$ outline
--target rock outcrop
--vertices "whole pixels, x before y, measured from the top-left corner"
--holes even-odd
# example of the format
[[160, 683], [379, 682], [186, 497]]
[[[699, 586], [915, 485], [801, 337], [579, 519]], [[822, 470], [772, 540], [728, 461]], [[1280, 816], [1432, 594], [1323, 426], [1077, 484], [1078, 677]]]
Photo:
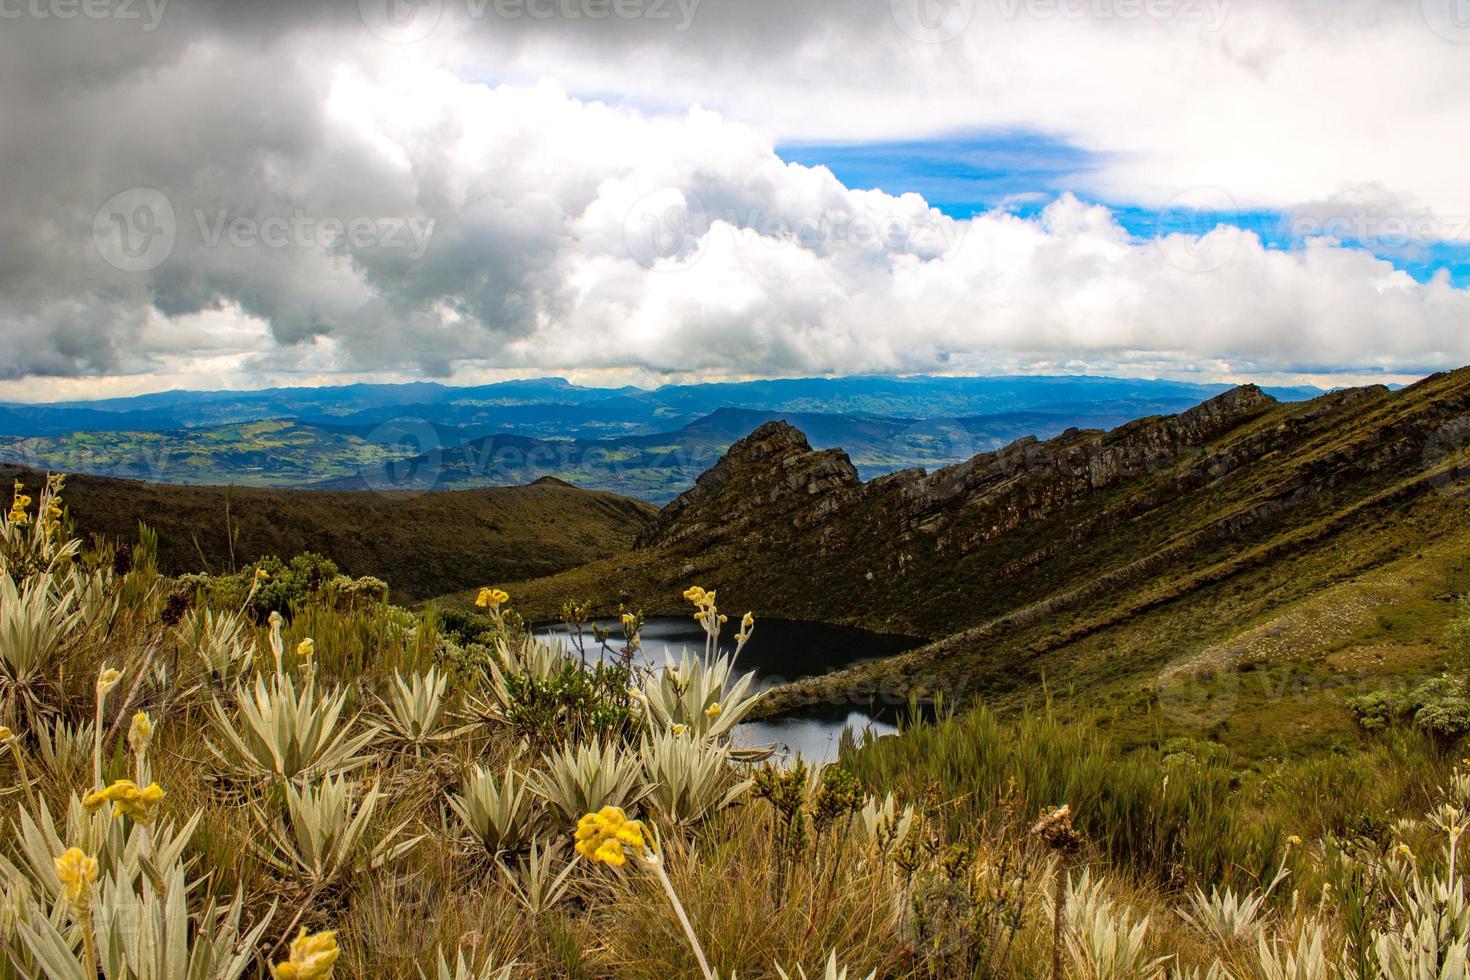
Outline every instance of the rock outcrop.
[[[815, 619], [947, 639], [946, 656], [1015, 655], [1053, 648], [1048, 636], [1081, 637], [1101, 624], [1275, 564], [1285, 569], [1309, 550], [1335, 548], [1333, 536], [1366, 528], [1379, 535], [1360, 554], [1371, 556], [1414, 547], [1441, 513], [1470, 516], [1460, 486], [1470, 466], [1470, 369], [1432, 377], [1398, 392], [1375, 386], [1340, 391], [1303, 403], [1278, 403], [1253, 385], [1237, 387], [1181, 414], [1140, 419], [1111, 431], [1071, 430], [1045, 442], [1028, 438], [932, 473], [909, 469], [863, 483], [845, 453], [813, 450], [801, 432], [782, 422], [764, 424], [736, 445], [639, 535], [637, 548], [573, 580], [537, 584], [548, 599], [572, 591], [654, 612], [682, 609], [678, 596], [691, 582], [719, 589], [724, 608], [794, 618]], [[1286, 596], [1306, 586], [1273, 573], [1264, 577]], [[1330, 558], [1315, 566], [1323, 576], [1339, 573]]]

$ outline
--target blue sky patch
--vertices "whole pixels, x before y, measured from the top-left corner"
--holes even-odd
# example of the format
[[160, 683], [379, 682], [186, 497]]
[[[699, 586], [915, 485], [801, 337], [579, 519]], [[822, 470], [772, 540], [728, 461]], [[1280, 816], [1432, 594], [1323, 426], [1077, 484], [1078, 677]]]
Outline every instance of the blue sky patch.
[[[999, 206], [1024, 217], [1033, 217], [1059, 195], [1084, 183], [1080, 178], [1101, 165], [1098, 156], [1042, 133], [1011, 132], [999, 134], [933, 140], [868, 143], [787, 143], [776, 147], [781, 159], [809, 166], [827, 166], [846, 187], [875, 188], [894, 194], [916, 192], [945, 214], [962, 219]], [[1225, 222], [1255, 232], [1269, 248], [1287, 250], [1301, 247], [1307, 239], [1293, 229], [1289, 214], [1278, 211], [1203, 212], [1177, 209], [1162, 211], [1106, 200], [1096, 201], [1110, 208], [1123, 228], [1141, 239], [1179, 231], [1200, 235]], [[1424, 283], [1444, 269], [1456, 287], [1470, 287], [1470, 242], [1343, 237], [1344, 245], [1365, 249]], [[1080, 199], [1097, 200], [1079, 193]]]

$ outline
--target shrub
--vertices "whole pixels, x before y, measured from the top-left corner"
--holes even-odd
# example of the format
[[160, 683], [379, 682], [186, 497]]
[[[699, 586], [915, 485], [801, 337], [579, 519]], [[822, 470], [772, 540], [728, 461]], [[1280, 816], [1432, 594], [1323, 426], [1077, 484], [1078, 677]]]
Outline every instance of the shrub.
[[1380, 730], [1393, 725], [1411, 724], [1438, 744], [1450, 746], [1470, 730], [1470, 702], [1464, 681], [1446, 676], [1425, 680], [1407, 692], [1379, 691], [1348, 699], [1347, 706], [1365, 730]]

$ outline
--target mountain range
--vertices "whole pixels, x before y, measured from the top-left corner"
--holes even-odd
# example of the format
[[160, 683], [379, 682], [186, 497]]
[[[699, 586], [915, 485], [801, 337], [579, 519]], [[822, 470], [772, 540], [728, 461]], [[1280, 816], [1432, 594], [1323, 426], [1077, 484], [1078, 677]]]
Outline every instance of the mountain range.
[[[1074, 426], [1109, 428], [1142, 416], [1180, 411], [1220, 392], [1226, 386], [1086, 377], [957, 378], [939, 377], [849, 377], [635, 388], [587, 388], [552, 378], [457, 389], [432, 383], [272, 389], [258, 392], [170, 392], [124, 399], [37, 405], [0, 404], [0, 458], [19, 465], [163, 482], [331, 489], [437, 490], [524, 484], [545, 476], [663, 504], [680, 494], [738, 438], [767, 421], [783, 420], [802, 429], [817, 448], [844, 447], [864, 479], [912, 466], [942, 468], [1029, 434], [1046, 439]], [[1275, 391], [1284, 400], [1320, 394], [1318, 389], [1286, 388]]]
[[[770, 710], [866, 696], [975, 699], [1001, 704], [1071, 691], [1091, 704], [1115, 704], [1123, 727], [1145, 705], [1173, 697], [1181, 719], [1234, 726], [1261, 740], [1300, 724], [1325, 737], [1351, 737], [1340, 690], [1403, 682], [1439, 670], [1449, 656], [1439, 632], [1466, 585], [1470, 537], [1465, 479], [1470, 472], [1470, 368], [1393, 391], [1376, 385], [1285, 403], [1254, 386], [1237, 387], [1178, 414], [1136, 420], [1108, 431], [1072, 429], [1044, 441], [1029, 437], [934, 472], [910, 468], [865, 481], [845, 451], [817, 448], [790, 423], [768, 422], [743, 439], [641, 532], [634, 549], [558, 575], [507, 586], [523, 610], [533, 617], [571, 596], [662, 613], [683, 612], [682, 590], [692, 583], [717, 589], [726, 610], [849, 624], [932, 639], [911, 653], [790, 685], [770, 701]], [[1213, 711], [1216, 697], [1230, 699], [1231, 712]]]

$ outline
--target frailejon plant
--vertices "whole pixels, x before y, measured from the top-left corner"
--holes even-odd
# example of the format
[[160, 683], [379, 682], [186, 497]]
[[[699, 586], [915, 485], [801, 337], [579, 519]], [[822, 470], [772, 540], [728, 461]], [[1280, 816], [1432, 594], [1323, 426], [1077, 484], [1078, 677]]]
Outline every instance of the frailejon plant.
[[647, 706], [650, 724], [708, 739], [727, 739], [734, 727], [747, 718], [763, 696], [764, 692], [749, 693], [755, 678], [754, 672], [734, 677], [732, 657], [722, 655], [699, 658], [685, 651], [677, 661], [666, 653], [663, 669], [648, 674], [643, 683], [641, 700]]
[[354, 869], [379, 867], [385, 862], [402, 856], [418, 844], [422, 837], [403, 838], [407, 819], [390, 828], [372, 831], [373, 820], [383, 796], [377, 784], [363, 792], [359, 785], [344, 777], [328, 777], [318, 784], [299, 787], [289, 782], [284, 786], [285, 815], [273, 817], [267, 813], [268, 805], [257, 801], [252, 807], [254, 818], [262, 832], [263, 842], [254, 845], [255, 852], [286, 877], [296, 880], [304, 890], [315, 893], [329, 888]]
[[[835, 949], [829, 954], [820, 974], [808, 974], [806, 970], [800, 966], [796, 967], [794, 972], [790, 972], [778, 963], [775, 967], [777, 974], [782, 980], [848, 980], [848, 968], [840, 964]], [[877, 976], [876, 970], [867, 974], [863, 980], [873, 980]]]
[[378, 729], [370, 724], [353, 734], [355, 719], [342, 720], [348, 697], [346, 689], [319, 689], [315, 677], [309, 676], [299, 686], [291, 676], [279, 673], [268, 678], [258, 675], [252, 688], [241, 686], [235, 689], [236, 710], [232, 713], [216, 699], [210, 702], [212, 726], [220, 744], [210, 740], [209, 747], [229, 772], [244, 780], [305, 780], [357, 770], [372, 760], [364, 751], [378, 736]]
[[112, 874], [97, 882], [83, 862], [91, 859], [64, 856], [56, 862], [68, 879], [68, 892], [84, 945], [82, 957], [77, 956], [72, 939], [48, 917], [33, 914], [18, 924], [17, 932], [30, 955], [51, 980], [94, 980], [99, 972], [109, 980], [173, 980], [240, 980], [255, 961], [255, 949], [269, 923], [268, 917], [248, 928], [244, 927], [242, 896], [238, 895], [225, 907], [206, 899], [198, 911], [189, 909], [189, 891], [183, 867], [176, 862], [159, 874], [161, 887], [136, 888]]
[[37, 575], [56, 575], [67, 568], [80, 550], [81, 542], [71, 535], [62, 494], [65, 478], [58, 473], [47, 476], [40, 490], [39, 501], [33, 500], [20, 480], [14, 483], [11, 505], [7, 511], [0, 511], [0, 575], [7, 575], [19, 583]]
[[730, 773], [730, 752], [725, 746], [696, 738], [689, 734], [675, 734], [672, 730], [651, 732], [642, 742], [639, 752], [644, 783], [650, 787], [645, 804], [671, 824], [690, 823], [701, 819], [711, 812], [731, 805], [753, 785], [753, 778], [737, 779]]
[[7, 574], [0, 572], [0, 722], [16, 727], [26, 725], [33, 727], [45, 721], [43, 707], [49, 702], [48, 689], [53, 685], [59, 658], [83, 621], [83, 613], [77, 606], [77, 593], [72, 589], [61, 587], [50, 573], [36, 574], [19, 584]]
[[1167, 957], [1150, 958], [1146, 941], [1150, 918], [1135, 919], [1130, 911], [1119, 906], [1105, 895], [1102, 882], [1092, 878], [1089, 871], [1084, 870], [1081, 876], [1068, 882], [1067, 894], [1066, 943], [1073, 965], [1082, 975], [1101, 980], [1144, 980], [1163, 977]]
[[[80, 799], [72, 796], [65, 829], [68, 846], [43, 803], [33, 812], [22, 811], [16, 828], [22, 865], [0, 857], [0, 867], [15, 916], [11, 931], [20, 948], [10, 948], [9, 959], [25, 976], [33, 971], [64, 980], [144, 980], [185, 977], [191, 980], [238, 980], [255, 960], [254, 948], [269, 921], [269, 914], [248, 931], [242, 925], [244, 898], [239, 892], [227, 907], [215, 903], [212, 891], [190, 907], [195, 886], [186, 879], [184, 854], [202, 815], [197, 811], [178, 832], [158, 820], [165, 792], [155, 783], [142, 788], [131, 780], [119, 780]], [[136, 715], [129, 735], [138, 776], [146, 773], [153, 730], [150, 719]], [[104, 671], [97, 693], [100, 701], [110, 674]]]
[[237, 683], [252, 665], [253, 657], [248, 635], [248, 627], [243, 615], [237, 611], [217, 612], [207, 607], [187, 610], [173, 630], [174, 639], [181, 651], [195, 658], [205, 678], [214, 685], [226, 688]]
[[[1459, 838], [1470, 828], [1470, 814], [1461, 803], [1444, 802], [1427, 817], [1444, 835], [1444, 870], [1438, 874], [1413, 875], [1388, 928], [1377, 936], [1374, 946], [1378, 966], [1386, 980], [1417, 980], [1421, 978], [1462, 977], [1470, 973], [1470, 898], [1457, 864]], [[1464, 799], [1465, 784], [1452, 785], [1452, 794]]]
[[530, 790], [526, 778], [512, 766], [506, 768], [500, 777], [476, 764], [465, 773], [459, 794], [449, 790], [446, 795], [450, 807], [462, 826], [492, 858], [506, 851], [518, 851], [532, 844], [543, 822], [542, 799]]
[[498, 966], [488, 958], [478, 966], [471, 966], [461, 951], [457, 952], [453, 968], [440, 949], [437, 955], [436, 971], [431, 975], [420, 970], [421, 980], [512, 980], [515, 963]]
[[577, 815], [596, 811], [606, 806], [630, 808], [647, 796], [649, 788], [643, 781], [643, 773], [639, 758], [616, 744], [594, 739], [590, 742], [552, 751], [544, 758], [542, 768], [528, 776], [530, 789], [564, 820], [576, 819]]
[[387, 699], [377, 699], [383, 714], [383, 731], [392, 740], [412, 751], [416, 758], [422, 758], [424, 749], [452, 738], [455, 733], [444, 725], [449, 677], [431, 667], [426, 673], [412, 675], [406, 679], [396, 671], [391, 680]]
[[533, 842], [526, 853], [516, 858], [513, 864], [501, 861], [497, 865], [510, 890], [526, 913], [534, 918], [543, 915], [561, 901], [571, 886], [570, 876], [575, 867], [574, 863], [566, 860], [561, 842], [554, 841], [544, 844]]

